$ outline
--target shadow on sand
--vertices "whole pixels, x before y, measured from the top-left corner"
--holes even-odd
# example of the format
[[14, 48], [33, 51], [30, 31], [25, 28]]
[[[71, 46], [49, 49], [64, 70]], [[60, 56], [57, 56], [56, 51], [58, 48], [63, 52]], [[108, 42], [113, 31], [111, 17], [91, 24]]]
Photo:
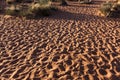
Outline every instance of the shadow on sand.
[[[45, 16], [48, 18], [53, 19], [64, 20], [68, 20], [81, 21], [81, 22], [84, 21], [90, 22], [93, 21], [91, 22], [98, 20], [111, 21], [120, 21], [120, 18], [108, 18], [99, 16], [92, 14], [87, 14], [77, 13], [73, 13], [66, 11], [58, 9], [59, 10], [51, 12], [51, 15], [49, 16]], [[29, 19], [34, 19], [38, 20], [46, 17], [38, 17], [36, 18], [26, 18]], [[0, 13], [2, 15], [4, 15], [4, 13]], [[22, 18], [21, 16], [20, 18]], [[86, 7], [86, 6], [85, 5], [85, 7]]]
[[120, 18], [108, 18], [100, 16], [94, 15], [95, 14], [91, 15], [89, 14], [75, 13], [71, 13], [66, 11], [58, 10], [59, 11], [55, 12], [50, 16], [48, 18], [56, 19], [63, 20], [69, 20], [82, 21], [89, 21], [87, 22], [92, 21], [100, 20], [111, 21], [118, 21], [119, 20], [120, 22]]

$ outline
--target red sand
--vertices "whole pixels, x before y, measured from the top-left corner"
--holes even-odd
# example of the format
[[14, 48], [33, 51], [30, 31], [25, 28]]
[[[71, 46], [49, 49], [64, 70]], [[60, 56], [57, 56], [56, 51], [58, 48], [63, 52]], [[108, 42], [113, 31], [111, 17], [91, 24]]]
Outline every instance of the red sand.
[[108, 80], [120, 80], [120, 24], [120, 19], [113, 19], [101, 17], [97, 14], [99, 5], [101, 4], [97, 3], [88, 5], [80, 4], [73, 2], [68, 4], [70, 5], [68, 6], [58, 6], [58, 7], [61, 11], [56, 12], [52, 16], [38, 19], [36, 20], [32, 19], [30, 20], [18, 18], [8, 17], [5, 18], [4, 15], [0, 15], [0, 80], [56, 80]]

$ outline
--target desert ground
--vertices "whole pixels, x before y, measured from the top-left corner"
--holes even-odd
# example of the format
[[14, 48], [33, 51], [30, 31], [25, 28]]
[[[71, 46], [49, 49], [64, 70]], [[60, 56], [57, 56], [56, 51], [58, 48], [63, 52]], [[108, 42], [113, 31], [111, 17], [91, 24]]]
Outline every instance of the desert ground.
[[16, 17], [7, 17], [3, 14], [0, 14], [0, 80], [120, 80], [120, 18], [106, 18], [98, 15], [98, 9], [101, 3], [102, 2], [97, 2], [93, 4], [79, 4], [76, 2], [68, 2], [69, 6], [59, 6], [57, 3], [56, 6], [58, 7], [59, 11], [53, 13], [51, 16], [47, 17], [43, 17], [39, 19], [28, 19]]

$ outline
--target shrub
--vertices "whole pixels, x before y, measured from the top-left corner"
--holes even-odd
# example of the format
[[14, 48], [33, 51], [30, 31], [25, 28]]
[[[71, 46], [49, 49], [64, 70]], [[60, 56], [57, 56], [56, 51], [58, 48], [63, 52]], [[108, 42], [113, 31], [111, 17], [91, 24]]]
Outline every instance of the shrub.
[[114, 4], [112, 7], [112, 11], [120, 11], [120, 4]]
[[16, 16], [24, 17], [28, 17], [32, 16], [32, 15], [27, 5], [27, 8], [25, 8], [25, 6], [18, 5], [20, 6], [11, 5], [10, 7], [6, 8], [6, 13], [7, 15]]
[[12, 5], [6, 9], [6, 14], [9, 15], [15, 16], [19, 14], [20, 10], [20, 8], [18, 7], [14, 7], [16, 6]]
[[40, 4], [41, 5], [45, 5], [50, 3], [50, 0], [36, 0], [33, 2]]
[[111, 10], [112, 14], [111, 17], [120, 17], [120, 4], [114, 4]]
[[61, 0], [61, 5], [65, 6], [68, 5], [66, 1], [65, 0]]
[[33, 17], [48, 16], [50, 15], [52, 10], [57, 10], [57, 8], [56, 8], [52, 6], [51, 7], [51, 2], [48, 0], [36, 0], [36, 2], [32, 3], [33, 4], [29, 6], [26, 4], [24, 5], [20, 4], [22, 5], [18, 4], [13, 4], [15, 5], [11, 4], [10, 7], [9, 6], [6, 10], [6, 14], [8, 15], [17, 16], [30, 17], [30, 15], [33, 19]]
[[19, 16], [28, 17], [29, 15], [33, 15], [32, 14], [29, 9], [29, 6], [27, 5], [21, 5], [20, 9]]
[[101, 8], [100, 9], [101, 13], [105, 15], [103, 16], [110, 17], [120, 17], [120, 4], [116, 3], [112, 4], [114, 3], [109, 2], [107, 3], [102, 4]]
[[104, 16], [107, 16], [105, 17], [110, 16], [112, 5], [112, 3], [105, 3], [101, 5], [100, 10], [103, 15], [104, 13]]
[[53, 10], [57, 10], [55, 7], [51, 6], [51, 4], [50, 0], [39, 0], [37, 1], [31, 5], [30, 10], [31, 13], [36, 17], [44, 16], [48, 16], [51, 15], [51, 11]]
[[12, 4], [16, 1], [14, 0], [7, 0], [6, 1], [8, 4]]
[[[50, 15], [50, 4], [45, 4], [45, 3], [43, 3], [41, 4], [41, 3], [34, 3], [34, 4], [33, 3], [30, 9], [31, 12], [34, 14], [34, 16], [37, 16], [38, 17], [38, 16], [49, 16]], [[44, 4], [44, 5], [43, 5]]]
[[91, 4], [92, 2], [92, 0], [79, 0], [77, 1], [81, 4]]
[[51, 5], [50, 10], [55, 11], [59, 10], [58, 9], [57, 7], [53, 6], [52, 7]]

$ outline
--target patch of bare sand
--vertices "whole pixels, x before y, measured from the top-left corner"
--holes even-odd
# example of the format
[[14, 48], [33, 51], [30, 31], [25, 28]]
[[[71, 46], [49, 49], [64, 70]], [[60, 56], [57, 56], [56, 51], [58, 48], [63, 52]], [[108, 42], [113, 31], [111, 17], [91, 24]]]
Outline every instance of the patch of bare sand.
[[105, 79], [112, 80], [120, 80], [120, 40], [120, 19], [106, 19], [102, 17], [100, 17], [95, 14], [99, 5], [99, 4], [84, 5], [80, 5], [77, 3], [68, 3], [71, 5], [67, 6], [58, 6], [61, 11], [59, 11], [54, 15], [47, 18], [43, 18], [36, 20], [33, 19], [29, 20], [17, 18], [16, 19], [10, 18], [3, 18], [3, 15], [0, 15], [0, 79], [3, 80], [41, 80], [39, 79], [46, 80], [68, 80], [66, 79], [73, 80], [107, 80]]

